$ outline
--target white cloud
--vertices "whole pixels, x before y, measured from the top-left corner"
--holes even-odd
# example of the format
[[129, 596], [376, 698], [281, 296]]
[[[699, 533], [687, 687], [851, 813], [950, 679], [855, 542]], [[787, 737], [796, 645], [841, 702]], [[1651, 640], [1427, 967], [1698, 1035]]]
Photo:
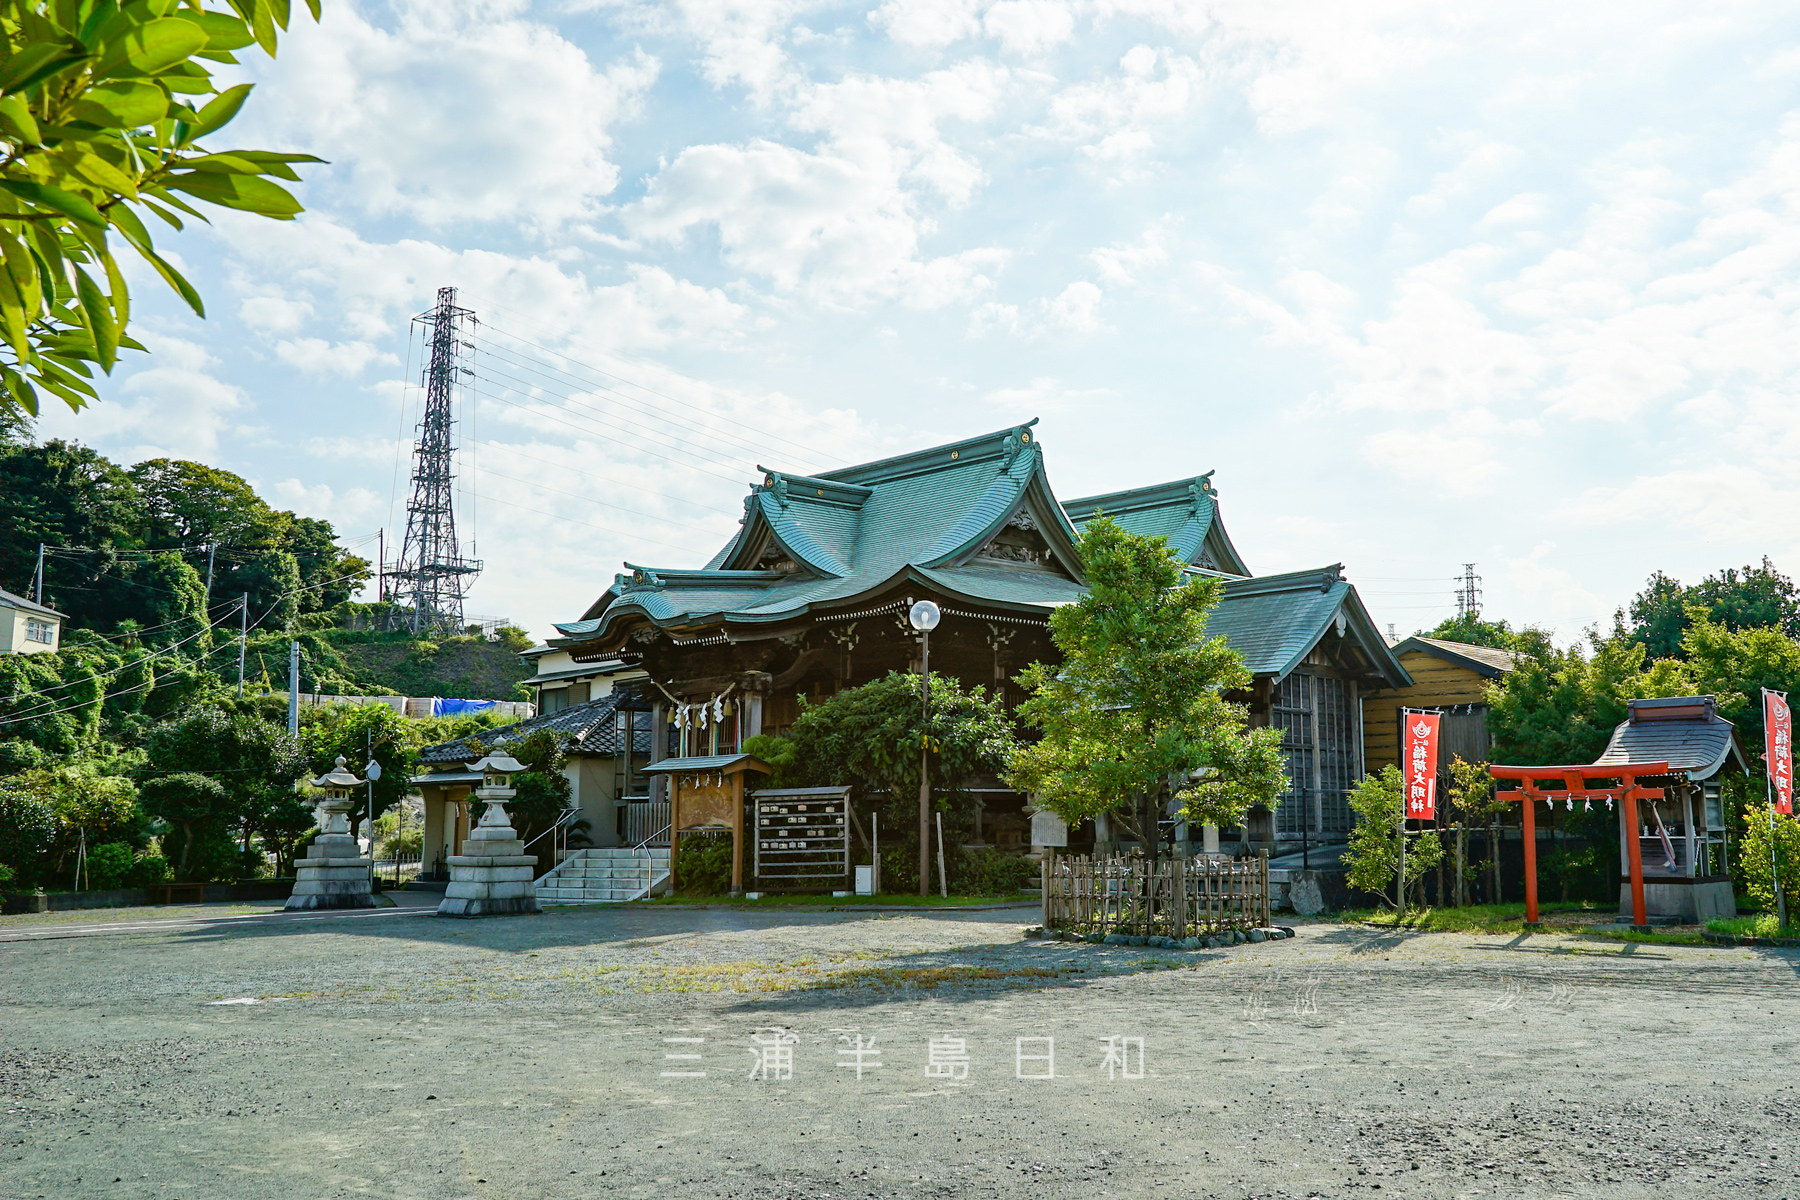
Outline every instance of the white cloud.
[[715, 233], [724, 261], [735, 269], [768, 280], [781, 292], [799, 291], [830, 304], [856, 304], [873, 297], [896, 297], [917, 307], [933, 307], [978, 296], [991, 282], [987, 272], [1003, 258], [999, 252], [976, 246], [952, 255], [928, 255], [922, 245], [936, 225], [922, 210], [926, 191], [952, 205], [967, 204], [982, 179], [981, 168], [943, 139], [943, 122], [975, 120], [989, 113], [1008, 74], [979, 62], [905, 82], [857, 75], [800, 93], [791, 114], [796, 127], [826, 135], [821, 149], [806, 150], [772, 140], [690, 146], [652, 178], [644, 199], [622, 211], [631, 234], [644, 241], [684, 244], [700, 229]]
[[402, 0], [392, 8], [393, 28], [383, 28], [352, 6], [328, 5], [320, 26], [301, 19], [283, 41], [281, 57], [267, 69], [269, 101], [249, 107], [256, 125], [335, 163], [324, 177], [340, 183], [333, 196], [373, 214], [402, 214], [429, 227], [510, 222], [548, 229], [591, 218], [619, 180], [618, 168], [608, 157], [615, 124], [633, 114], [660, 70], [656, 60], [638, 51], [597, 70], [584, 51], [549, 26], [522, 18], [522, 4], [465, 4]]
[[102, 386], [102, 401], [92, 402], [79, 414], [74, 414], [55, 399], [44, 405], [38, 428], [39, 437], [79, 438], [128, 463], [161, 457], [215, 462], [225, 433], [243, 431], [237, 415], [248, 406], [244, 390], [217, 377], [217, 362], [199, 343], [134, 326], [133, 333], [150, 350], [150, 357], [134, 356], [130, 364], [143, 364], [123, 378], [122, 384]]
[[276, 344], [276, 355], [284, 362], [309, 374], [328, 374], [352, 377], [360, 375], [373, 361], [398, 367], [398, 356], [380, 350], [366, 341], [355, 341], [335, 344], [319, 338], [284, 339]]
[[239, 316], [248, 325], [265, 333], [286, 334], [300, 330], [313, 315], [313, 305], [305, 301], [273, 296], [252, 296], [241, 300], [239, 307]]

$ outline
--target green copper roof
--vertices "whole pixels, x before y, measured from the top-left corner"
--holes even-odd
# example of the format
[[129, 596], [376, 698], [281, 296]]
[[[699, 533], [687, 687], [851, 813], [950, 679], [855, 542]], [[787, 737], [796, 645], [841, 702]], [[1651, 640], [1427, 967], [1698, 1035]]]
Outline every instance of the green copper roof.
[[1218, 513], [1217, 494], [1210, 483], [1212, 471], [1204, 475], [1146, 487], [1087, 497], [1067, 502], [1063, 506], [1078, 530], [1100, 511], [1130, 533], [1163, 536], [1183, 562], [1243, 577], [1250, 574], [1225, 532]]
[[[574, 647], [608, 637], [618, 622], [639, 617], [656, 626], [710, 637], [724, 629], [792, 620], [811, 611], [848, 608], [899, 586], [915, 587], [939, 599], [1044, 614], [1085, 594], [1075, 548], [1076, 526], [1102, 510], [1130, 531], [1165, 536], [1183, 560], [1232, 574], [1248, 575], [1219, 522], [1215, 495], [1206, 476], [1059, 504], [1050, 486], [1032, 423], [959, 442], [810, 477], [769, 470], [747, 498], [742, 528], [702, 570], [631, 565], [578, 621], [560, 624], [553, 646]], [[1229, 580], [1208, 632], [1226, 638], [1258, 675], [1285, 676], [1333, 630], [1350, 639], [1372, 672], [1397, 687], [1410, 682], [1336, 566], [1319, 571]]]
[[[559, 625], [560, 644], [594, 638], [627, 614], [641, 614], [658, 626], [724, 623], [755, 624], [790, 619], [814, 608], [839, 606], [903, 580], [932, 585], [950, 597], [1005, 606], [1049, 607], [1076, 599], [1081, 593], [1075, 531], [1050, 490], [1040, 449], [1028, 424], [961, 442], [812, 477], [769, 471], [746, 500], [743, 527], [703, 571], [632, 566], [578, 621]], [[1043, 539], [1041, 561], [1004, 563], [976, 555], [1009, 522]]]
[[1224, 597], [1212, 613], [1206, 631], [1209, 636], [1222, 637], [1242, 656], [1252, 674], [1280, 679], [1296, 669], [1326, 636], [1335, 633], [1344, 639], [1390, 687], [1405, 687], [1412, 682], [1367, 614], [1354, 588], [1343, 579], [1341, 563], [1322, 569], [1226, 581]]

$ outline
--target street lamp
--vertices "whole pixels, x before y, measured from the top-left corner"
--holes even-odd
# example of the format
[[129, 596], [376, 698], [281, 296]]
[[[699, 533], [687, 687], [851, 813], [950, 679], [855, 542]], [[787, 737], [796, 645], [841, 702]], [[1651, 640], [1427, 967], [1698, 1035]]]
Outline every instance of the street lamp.
[[921, 600], [911, 606], [908, 616], [911, 626], [921, 634], [921, 679], [922, 724], [921, 729], [921, 773], [919, 803], [919, 896], [929, 896], [929, 854], [931, 821], [928, 764], [929, 670], [929, 634], [940, 623], [941, 615], [938, 605], [928, 600]]

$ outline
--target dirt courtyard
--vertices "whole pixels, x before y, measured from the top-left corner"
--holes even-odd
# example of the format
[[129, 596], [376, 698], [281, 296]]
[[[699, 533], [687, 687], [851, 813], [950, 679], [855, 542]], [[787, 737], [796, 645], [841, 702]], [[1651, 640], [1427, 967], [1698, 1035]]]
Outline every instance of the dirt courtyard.
[[1197, 953], [1025, 941], [1031, 910], [921, 915], [621, 907], [458, 922], [404, 910], [294, 920], [245, 910], [51, 915], [0, 919], [0, 1195], [8, 1198], [619, 1197], [1261, 1197], [1418, 1196], [1795, 1197], [1796, 951], [1626, 945], [1572, 936], [1392, 935], [1314, 922], [1291, 940]]

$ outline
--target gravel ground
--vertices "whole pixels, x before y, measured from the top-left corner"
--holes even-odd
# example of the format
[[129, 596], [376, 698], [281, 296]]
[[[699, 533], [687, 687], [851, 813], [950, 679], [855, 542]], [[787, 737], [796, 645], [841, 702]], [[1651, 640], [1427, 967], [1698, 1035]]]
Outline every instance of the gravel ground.
[[[1024, 941], [1021, 911], [944, 914], [689, 911], [632, 906], [457, 923], [395, 910], [346, 919], [119, 912], [5, 919], [0, 940], [0, 1197], [710, 1197], [1477, 1196], [1800, 1196], [1790, 1155], [1798, 951], [1625, 945], [1571, 936], [1398, 935], [1305, 923], [1296, 939], [1200, 954]], [[926, 1074], [933, 1039], [942, 1057], [960, 1040], [967, 1078]], [[1106, 1070], [1107, 1038], [1121, 1038], [1126, 1068]], [[866, 1051], [860, 1080], [849, 1052], [859, 1036]]]

